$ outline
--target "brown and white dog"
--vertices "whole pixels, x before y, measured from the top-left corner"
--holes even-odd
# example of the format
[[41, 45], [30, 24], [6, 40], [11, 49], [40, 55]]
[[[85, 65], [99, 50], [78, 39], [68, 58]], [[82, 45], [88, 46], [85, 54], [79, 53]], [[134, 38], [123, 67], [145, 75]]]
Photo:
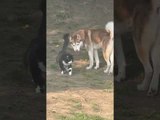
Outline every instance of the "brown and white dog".
[[109, 73], [109, 74], [113, 72], [113, 28], [110, 28], [114, 26], [109, 24], [113, 24], [113, 22], [111, 22], [106, 25], [106, 30], [104, 29], [82, 29], [75, 32], [70, 36], [70, 41], [72, 48], [73, 46], [74, 51], [80, 51], [80, 49], [82, 46], [86, 46], [85, 47], [88, 52], [89, 58], [89, 66], [86, 67], [86, 69], [91, 69], [93, 67], [94, 63], [94, 59], [95, 57], [96, 66], [93, 68], [98, 69], [99, 67], [99, 62], [98, 49], [102, 48], [103, 54], [103, 56], [107, 64], [107, 66], [106, 70], [104, 70], [105, 73]]
[[[124, 54], [120, 37], [122, 33], [126, 31], [131, 30], [133, 34], [133, 38], [137, 54], [144, 68], [144, 78], [143, 82], [139, 85], [137, 86], [138, 90], [148, 90], [148, 95], [156, 95], [158, 90], [159, 79], [160, 71], [160, 19], [160, 0], [115, 0], [114, 4], [115, 8], [115, 17], [114, 15], [115, 21], [115, 50], [119, 71], [117, 76], [117, 80], [124, 79], [125, 77], [125, 61]], [[132, 30], [128, 28], [130, 28], [131, 26]]]

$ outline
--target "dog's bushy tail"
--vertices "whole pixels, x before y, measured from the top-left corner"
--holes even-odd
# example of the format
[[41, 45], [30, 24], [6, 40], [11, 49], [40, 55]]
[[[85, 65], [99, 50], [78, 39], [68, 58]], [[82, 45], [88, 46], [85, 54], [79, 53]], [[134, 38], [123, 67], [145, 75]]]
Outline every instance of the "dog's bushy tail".
[[106, 31], [110, 33], [111, 40], [114, 36], [114, 22], [113, 21], [109, 21], [105, 26]]
[[69, 43], [69, 35], [70, 37], [69, 33], [67, 33], [63, 35], [63, 39], [64, 41], [62, 49], [58, 54], [57, 59], [56, 57], [57, 64], [61, 55], [62, 57], [62, 53], [63, 55], [66, 51]]

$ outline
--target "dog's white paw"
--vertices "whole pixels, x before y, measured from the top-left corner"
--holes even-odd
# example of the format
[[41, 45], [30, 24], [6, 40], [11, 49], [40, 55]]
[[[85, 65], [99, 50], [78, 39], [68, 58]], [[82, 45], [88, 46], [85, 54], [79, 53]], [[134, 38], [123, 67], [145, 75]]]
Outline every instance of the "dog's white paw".
[[112, 72], [112, 70], [111, 70], [108, 68], [104, 70], [104, 73], [111, 74]]
[[109, 74], [113, 74], [113, 70], [109, 70], [108, 74], [111, 75]]
[[92, 66], [88, 66], [87, 68], [86, 66], [86, 70], [88, 70], [92, 68]]
[[93, 68], [97, 70], [99, 67], [100, 66], [96, 66]]
[[143, 85], [145, 84], [138, 84], [137, 87], [138, 90], [141, 91], [146, 91], [147, 89], [148, 88]]
[[158, 92], [158, 89], [154, 89], [150, 88], [147, 94], [149, 96], [156, 96]]
[[158, 91], [158, 85], [157, 81], [152, 80], [150, 85], [149, 90], [147, 95], [149, 96], [153, 96], [157, 95]]
[[112, 75], [113, 73], [114, 72], [110, 71], [109, 70], [108, 75]]
[[156, 96], [158, 94], [158, 90], [154, 89], [150, 89], [147, 94], [147, 96]]
[[104, 73], [108, 73], [108, 72], [107, 68], [105, 71], [104, 69]]

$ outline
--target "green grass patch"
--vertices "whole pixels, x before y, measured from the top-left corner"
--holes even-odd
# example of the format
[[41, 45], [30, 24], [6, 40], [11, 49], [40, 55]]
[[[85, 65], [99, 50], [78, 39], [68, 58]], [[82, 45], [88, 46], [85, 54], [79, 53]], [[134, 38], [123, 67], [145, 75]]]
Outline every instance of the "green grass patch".
[[77, 113], [75, 114], [74, 115], [70, 117], [71, 116], [60, 116], [58, 120], [108, 120], [99, 116], [89, 115], [82, 113]]
[[74, 99], [71, 99], [68, 101], [72, 102], [72, 106], [74, 109], [81, 110], [83, 106], [82, 107], [82, 103], [78, 100]]
[[51, 67], [53, 69], [58, 69], [59, 65], [58, 67], [58, 64], [52, 64]]
[[92, 106], [93, 111], [97, 112], [101, 112], [99, 111], [101, 110], [99, 105], [95, 103], [93, 103]]
[[76, 102], [78, 103], [73, 104], [73, 108], [77, 109], [78, 110], [82, 109], [82, 105], [81, 102]]
[[71, 15], [64, 10], [60, 10], [62, 11], [58, 11], [58, 13], [56, 15], [57, 19], [62, 20], [64, 20], [68, 18], [71, 18]]

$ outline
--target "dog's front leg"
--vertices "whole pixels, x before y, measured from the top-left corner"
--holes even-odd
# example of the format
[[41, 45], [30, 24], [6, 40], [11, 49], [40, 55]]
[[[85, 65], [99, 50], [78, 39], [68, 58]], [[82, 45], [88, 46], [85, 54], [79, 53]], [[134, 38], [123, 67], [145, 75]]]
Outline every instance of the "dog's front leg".
[[159, 34], [156, 35], [158, 35], [157, 40], [157, 41], [152, 49], [151, 55], [153, 70], [153, 75], [150, 85], [148, 93], [149, 96], [152, 96], [157, 95], [158, 91], [159, 82], [160, 78], [160, 62], [159, 64], [160, 58], [160, 50], [159, 52], [160, 45], [160, 41], [159, 43], [160, 37], [160, 31], [159, 29]]
[[97, 49], [94, 50], [94, 55], [96, 63], [96, 67], [95, 65], [94, 69], [98, 69], [99, 67], [99, 58]]
[[126, 68], [126, 64], [124, 52], [122, 44], [121, 36], [118, 34], [115, 36], [115, 41], [116, 39], [115, 44], [115, 51], [116, 59], [118, 66], [118, 74], [115, 79], [115, 80], [119, 82], [124, 79], [125, 79], [126, 74], [126, 70], [125, 66]]
[[87, 70], [92, 68], [94, 63], [93, 54], [93, 49], [91, 47], [88, 51], [89, 61], [89, 66], [85, 68], [87, 69]]

